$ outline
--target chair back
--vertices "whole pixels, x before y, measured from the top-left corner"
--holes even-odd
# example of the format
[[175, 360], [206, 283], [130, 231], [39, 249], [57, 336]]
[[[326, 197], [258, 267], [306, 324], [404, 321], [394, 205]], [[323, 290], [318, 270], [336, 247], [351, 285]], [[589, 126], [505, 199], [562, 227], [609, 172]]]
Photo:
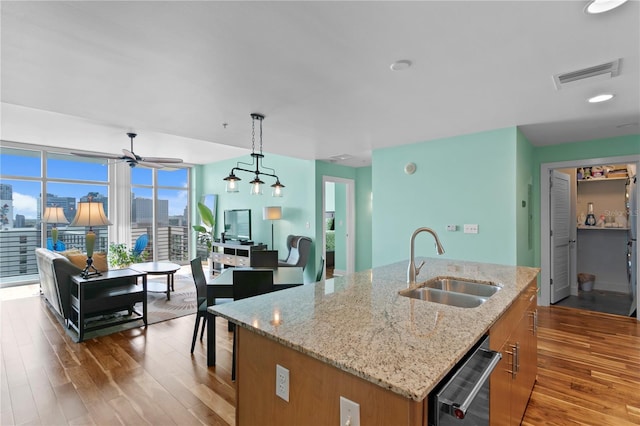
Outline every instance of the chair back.
[[65, 251], [66, 249], [66, 245], [60, 240], [56, 241], [56, 242], [55, 246], [51, 237], [47, 237], [47, 249], [51, 250], [52, 251]]
[[312, 243], [310, 238], [305, 236], [295, 236], [289, 235], [287, 239], [287, 243], [290, 247], [288, 256], [286, 260], [279, 262], [279, 266], [292, 267], [300, 267], [305, 268], [309, 258]]
[[198, 308], [204, 300], [205, 306], [206, 309], [207, 289], [207, 280], [202, 267], [202, 262], [200, 258], [192, 259], [190, 263], [195, 286], [196, 286], [197, 299]]
[[278, 250], [259, 250], [257, 251], [252, 251], [251, 254], [250, 266], [255, 267], [263, 267], [274, 268], [278, 266]]
[[135, 255], [138, 256], [143, 252], [148, 244], [149, 238], [147, 234], [141, 234], [137, 239], [134, 246], [133, 250], [132, 250]]
[[321, 261], [319, 267], [316, 278], [316, 282], [321, 281], [324, 274], [324, 271], [325, 261], [324, 257], [321, 257]]
[[271, 292], [274, 290], [273, 279], [273, 270], [269, 269], [233, 269], [233, 296], [234, 300], [238, 300], [255, 296]]

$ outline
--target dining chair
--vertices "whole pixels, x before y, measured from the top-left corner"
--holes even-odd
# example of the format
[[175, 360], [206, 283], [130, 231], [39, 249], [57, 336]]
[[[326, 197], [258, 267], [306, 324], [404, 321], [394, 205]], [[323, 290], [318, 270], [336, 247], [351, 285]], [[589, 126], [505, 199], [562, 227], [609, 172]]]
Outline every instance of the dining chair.
[[251, 267], [261, 267], [274, 268], [278, 267], [278, 250], [257, 250], [257, 251], [251, 251], [250, 264]]
[[[235, 269], [233, 272], [233, 294], [234, 300], [239, 300], [267, 293], [274, 291], [273, 276], [273, 270], [269, 269], [253, 269], [249, 270]], [[232, 367], [232, 381], [235, 381], [236, 361], [236, 331], [237, 327], [234, 327]]]
[[206, 328], [207, 312], [207, 281], [202, 266], [202, 262], [199, 257], [191, 260], [191, 269], [196, 289], [197, 301], [197, 312], [194, 329], [191, 348], [191, 353], [193, 354], [200, 322], [202, 318], [202, 328], [200, 336], [200, 340], [202, 340]]

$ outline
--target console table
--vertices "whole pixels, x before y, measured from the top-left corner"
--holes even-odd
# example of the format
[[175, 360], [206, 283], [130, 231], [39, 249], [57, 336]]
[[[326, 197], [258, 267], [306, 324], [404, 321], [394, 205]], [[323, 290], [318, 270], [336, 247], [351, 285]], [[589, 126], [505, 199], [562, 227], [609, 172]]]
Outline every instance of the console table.
[[[69, 325], [78, 332], [79, 342], [83, 341], [85, 332], [108, 327], [115, 325], [142, 319], [146, 327], [147, 323], [147, 274], [133, 269], [107, 270], [99, 276], [93, 276], [89, 278], [84, 278], [80, 275], [71, 276], [72, 285], [71, 294], [71, 307], [74, 314], [70, 320]], [[85, 324], [86, 318], [102, 314], [118, 312], [128, 310], [130, 314], [125, 318], [89, 327]], [[142, 302], [142, 314], [134, 309], [134, 304]], [[142, 280], [142, 285], [138, 284], [138, 279]]]
[[220, 242], [212, 242], [212, 252], [213, 270], [219, 272], [228, 267], [249, 267], [251, 264], [251, 254], [253, 251], [266, 250], [267, 246], [263, 244], [244, 244], [229, 242], [222, 243]]

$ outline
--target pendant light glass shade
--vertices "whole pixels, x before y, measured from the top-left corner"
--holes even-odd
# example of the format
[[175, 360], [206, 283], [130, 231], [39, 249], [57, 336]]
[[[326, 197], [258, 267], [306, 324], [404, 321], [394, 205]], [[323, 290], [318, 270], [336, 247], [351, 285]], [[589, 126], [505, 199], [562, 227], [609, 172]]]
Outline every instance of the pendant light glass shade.
[[226, 183], [226, 189], [225, 187], [226, 192], [231, 193], [235, 193], [239, 192], [238, 185], [239, 187], [238, 183], [241, 179], [237, 177], [231, 171], [230, 175], [223, 179]]

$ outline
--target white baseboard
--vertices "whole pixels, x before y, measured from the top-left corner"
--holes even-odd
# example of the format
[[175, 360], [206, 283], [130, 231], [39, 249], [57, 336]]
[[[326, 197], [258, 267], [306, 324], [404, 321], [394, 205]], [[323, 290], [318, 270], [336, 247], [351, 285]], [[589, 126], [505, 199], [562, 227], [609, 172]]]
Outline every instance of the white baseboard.
[[629, 283], [611, 282], [601, 282], [596, 279], [594, 285], [595, 290], [607, 291], [623, 293], [629, 293]]

